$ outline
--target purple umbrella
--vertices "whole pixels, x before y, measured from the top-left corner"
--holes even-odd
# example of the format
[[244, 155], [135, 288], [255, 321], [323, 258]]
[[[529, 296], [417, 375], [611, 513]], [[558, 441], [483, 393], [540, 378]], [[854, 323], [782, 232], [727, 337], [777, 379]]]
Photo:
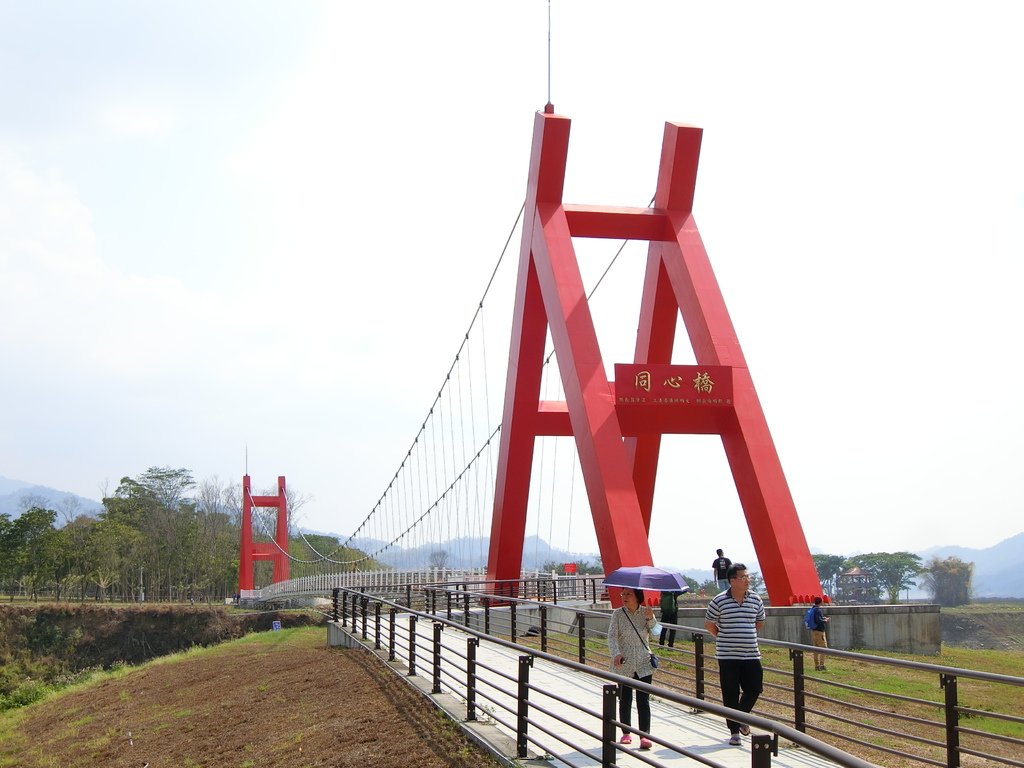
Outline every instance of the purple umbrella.
[[683, 577], [680, 573], [651, 566], [640, 566], [636, 567], [622, 567], [614, 570], [605, 577], [603, 584], [608, 587], [636, 588], [646, 590], [676, 592], [685, 592], [689, 589]]

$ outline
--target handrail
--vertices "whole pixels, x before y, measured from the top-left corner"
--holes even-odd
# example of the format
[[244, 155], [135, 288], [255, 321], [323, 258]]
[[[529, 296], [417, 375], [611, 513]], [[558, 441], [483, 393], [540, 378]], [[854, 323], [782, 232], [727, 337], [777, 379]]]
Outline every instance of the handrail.
[[[821, 647], [765, 638], [759, 638], [760, 645], [814, 652], [828, 655], [925, 671], [1011, 685], [1024, 686], [1024, 677], [1014, 676], [915, 661], [896, 659], [851, 651]], [[713, 638], [706, 628], [662, 622], [662, 626], [666, 628], [701, 634]], [[589, 616], [602, 617], [608, 616], [606, 612], [576, 608], [575, 612]], [[531, 604], [536, 602], [528, 599], [502, 596], [500, 600]], [[493, 599], [493, 594], [483, 592], [467, 592], [470, 597]], [[435, 589], [449, 587], [450, 583], [423, 585]], [[467, 594], [460, 588], [459, 595]]]
[[[793, 701], [784, 701], [766, 694], [771, 689], [782, 691], [790, 690], [776, 680], [766, 682], [761, 702], [777, 718], [780, 711], [792, 712], [793, 725], [798, 732], [815, 731], [864, 748], [926, 764], [957, 768], [963, 755], [986, 757], [998, 763], [1024, 768], [1024, 762], [1016, 758], [1015, 746], [1024, 747], [1019, 728], [1010, 736], [960, 723], [963, 717], [989, 718], [1018, 725], [1024, 724], [1024, 717], [961, 704], [957, 685], [958, 679], [993, 685], [1024, 686], [1024, 677], [893, 658], [777, 640], [760, 639], [762, 646], [788, 650], [793, 669], [777, 668], [785, 665], [766, 666], [766, 673], [791, 677]], [[529, 629], [529, 634], [536, 634], [539, 619], [541, 651], [547, 651], [549, 645], [594, 672], [587, 662], [602, 654], [587, 643], [602, 634], [591, 626], [596, 617], [606, 621], [609, 613], [573, 605], [558, 605], [562, 593], [568, 600], [579, 601], [579, 582], [590, 577], [557, 578], [551, 592], [543, 574], [529, 579], [489, 583], [503, 585], [500, 594], [468, 590], [483, 583], [475, 577], [452, 582], [417, 583], [405, 586], [406, 606], [396, 603], [403, 611], [412, 606], [415, 587], [416, 601], [434, 621], [441, 610], [450, 620], [457, 611], [462, 621], [445, 622], [497, 642], [489, 630], [493, 612], [498, 618], [497, 630], [515, 639]], [[803, 656], [814, 653], [861, 663], [880, 664], [938, 676], [942, 694], [935, 700], [915, 698], [875, 689], [852, 686], [826, 676], [804, 673]], [[664, 669], [670, 679], [662, 684], [681, 692], [694, 692], [702, 707], [711, 710], [704, 691], [717, 698], [717, 689], [705, 689], [705, 677], [718, 675], [713, 667], [705, 668], [704, 643], [708, 634], [705, 628], [665, 623], [683, 637], [679, 647], [658, 652], [672, 663]], [[915, 722], [914, 716], [867, 707], [858, 708], [894, 720], [888, 727], [842, 717], [847, 702], [804, 688], [808, 685], [852, 690], [887, 701], [902, 702], [907, 706], [933, 708], [945, 713], [937, 719], [922, 721], [946, 734], [944, 740], [919, 739], [905, 729], [901, 730], [896, 721]], [[885, 734], [892, 738], [891, 747], [858, 737], [857, 728]], [[931, 757], [926, 754], [898, 742], [904, 739], [908, 742], [920, 741], [939, 750]], [[561, 615], [549, 621], [548, 612], [556, 608], [573, 616], [570, 623]], [[849, 724], [840, 729], [826, 730], [819, 718], [829, 718], [832, 724]], [[540, 602], [518, 595], [537, 593], [537, 585], [544, 583]], [[469, 625], [471, 616], [483, 625], [484, 633], [475, 632]], [[592, 579], [586, 590], [588, 600], [598, 595]], [[536, 610], [528, 621], [521, 615], [527, 605]], [[806, 698], [822, 702], [825, 707], [809, 707]], [[687, 647], [687, 632], [691, 634], [692, 650]], [[945, 760], [932, 759], [944, 752]], [[810, 713], [818, 722], [806, 721]], [[557, 623], [564, 629], [551, 629]], [[730, 718], [743, 722], [741, 716]]]
[[[878, 768], [875, 764], [845, 752], [834, 746], [782, 723], [761, 716], [732, 709], [710, 701], [693, 697], [610, 672], [539, 650], [493, 635], [486, 634], [471, 627], [437, 615], [408, 609], [385, 598], [380, 598], [368, 593], [355, 593], [361, 598], [378, 600], [384, 604], [401, 608], [402, 612], [451, 627], [480, 641], [485, 641], [616, 685], [624, 685], [653, 694], [662, 699], [696, 710], [706, 711], [782, 737], [846, 768]], [[343, 591], [354, 591], [346, 588], [337, 588]]]

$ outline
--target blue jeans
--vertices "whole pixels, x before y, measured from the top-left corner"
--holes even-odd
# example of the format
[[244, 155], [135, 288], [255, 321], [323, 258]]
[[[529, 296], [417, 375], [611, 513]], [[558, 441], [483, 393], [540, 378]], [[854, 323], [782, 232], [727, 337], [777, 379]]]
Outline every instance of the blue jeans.
[[729, 584], [728, 579], [717, 579], [719, 592], [724, 591], [729, 588]]

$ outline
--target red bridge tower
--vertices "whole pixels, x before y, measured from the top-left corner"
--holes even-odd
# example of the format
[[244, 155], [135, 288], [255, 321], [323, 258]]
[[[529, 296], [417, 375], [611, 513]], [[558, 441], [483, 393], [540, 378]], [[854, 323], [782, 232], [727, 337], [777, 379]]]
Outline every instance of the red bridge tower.
[[[254, 562], [258, 560], [273, 560], [273, 584], [289, 579], [288, 538], [288, 514], [284, 476], [278, 476], [278, 494], [274, 496], [253, 496], [251, 492], [250, 477], [246, 474], [243, 478], [243, 488], [240, 561], [239, 566], [239, 590], [254, 590]], [[252, 512], [253, 508], [277, 508], [277, 513], [274, 543], [254, 543], [252, 533]]]
[[[519, 579], [535, 441], [538, 436], [574, 436], [605, 570], [652, 564], [648, 538], [662, 433], [720, 434], [772, 605], [807, 602], [822, 589], [744, 356], [692, 214], [702, 129], [666, 123], [654, 206], [644, 209], [573, 205], [562, 203], [570, 121], [545, 109], [535, 120], [497, 474], [488, 566], [490, 579]], [[609, 383], [572, 243], [573, 236], [650, 241], [633, 365], [616, 366], [616, 381]], [[566, 401], [540, 402], [545, 336], [550, 330]], [[698, 365], [671, 365], [676, 328], [681, 315]]]

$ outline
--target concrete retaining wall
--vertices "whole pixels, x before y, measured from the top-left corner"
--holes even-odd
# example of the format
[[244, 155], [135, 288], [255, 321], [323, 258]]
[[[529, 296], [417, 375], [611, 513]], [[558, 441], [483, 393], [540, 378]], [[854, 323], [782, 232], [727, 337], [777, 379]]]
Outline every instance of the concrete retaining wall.
[[[940, 606], [929, 604], [905, 605], [837, 606], [823, 606], [825, 615], [829, 617], [827, 636], [830, 647], [842, 650], [865, 649], [929, 655], [937, 655], [941, 649]], [[809, 606], [771, 607], [766, 608], [767, 620], [760, 636], [769, 639], [806, 644], [812, 643], [810, 633], [803, 625], [803, 616]], [[680, 608], [678, 624], [703, 628], [704, 608]]]
[[[824, 606], [824, 613], [830, 617], [827, 636], [830, 647], [841, 650], [865, 650], [890, 651], [923, 655], [937, 655], [941, 649], [941, 626], [939, 606], [927, 604], [906, 605]], [[803, 616], [808, 606], [766, 607], [767, 618], [761, 638], [811, 645], [810, 632], [803, 627]], [[607, 602], [595, 604], [581, 602], [547, 606], [549, 630], [553, 632], [576, 632], [575, 609], [607, 611], [603, 616], [586, 616], [588, 636], [606, 636], [611, 608]], [[517, 635], [522, 636], [532, 628], [539, 631], [540, 615], [537, 607], [517, 606], [516, 625]], [[492, 634], [507, 636], [510, 630], [510, 612], [508, 606], [498, 606], [490, 609], [490, 630]], [[703, 630], [705, 607], [686, 608], [680, 607], [677, 624]], [[484, 631], [484, 615], [482, 609], [474, 609], [469, 616], [469, 626], [479, 631]], [[677, 642], [687, 638], [686, 631], [679, 631]], [[453, 613], [455, 621], [461, 620], [461, 610]]]
[[[940, 606], [929, 604], [911, 604], [906, 605], [824, 606], [825, 615], [830, 617], [827, 634], [830, 647], [842, 650], [867, 650], [888, 651], [936, 656], [941, 650]], [[767, 618], [761, 638], [810, 645], [810, 632], [803, 626], [803, 616], [809, 606], [766, 607]], [[610, 611], [610, 604], [594, 604], [548, 605], [548, 622], [552, 631], [576, 631], [573, 608]], [[703, 630], [705, 607], [695, 608], [680, 608], [677, 624]], [[517, 610], [517, 633], [522, 635], [531, 627], [540, 627], [539, 611], [521, 606]], [[492, 632], [507, 635], [509, 631], [509, 615], [507, 607], [491, 609], [490, 623]], [[608, 616], [587, 616], [588, 633], [607, 634]], [[471, 614], [470, 623], [475, 629], [483, 630], [483, 616], [481, 612]]]

